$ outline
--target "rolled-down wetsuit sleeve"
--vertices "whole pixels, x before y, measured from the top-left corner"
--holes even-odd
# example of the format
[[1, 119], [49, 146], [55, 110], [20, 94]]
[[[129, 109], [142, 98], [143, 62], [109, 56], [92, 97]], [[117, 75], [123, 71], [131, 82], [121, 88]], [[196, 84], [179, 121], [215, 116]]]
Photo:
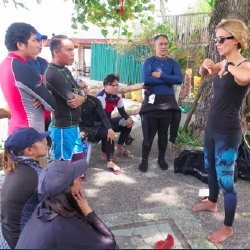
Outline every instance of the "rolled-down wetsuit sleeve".
[[20, 68], [17, 69], [19, 70], [15, 70], [16, 74], [15, 76], [16, 78], [16, 84], [18, 88], [22, 89], [39, 100], [43, 105], [45, 110], [53, 111], [56, 107], [56, 103], [54, 98], [49, 92], [43, 82], [40, 76], [37, 72], [32, 66], [24, 64], [15, 64], [14, 62], [13, 67], [13, 71], [15, 66]]
[[165, 74], [164, 71], [162, 72], [161, 73], [160, 79], [164, 80], [166, 83], [175, 85], [180, 84], [182, 83], [183, 77], [181, 69], [179, 65], [176, 61], [172, 60], [173, 64], [173, 66], [171, 74]]
[[[72, 85], [67, 83], [64, 79], [62, 75], [60, 74], [58, 70], [53, 70], [53, 68], [49, 68], [45, 73], [45, 80], [47, 88], [55, 95], [57, 96], [66, 102], [75, 98], [75, 97], [72, 91]], [[77, 93], [75, 94], [79, 94], [79, 90], [77, 89], [76, 88]]]
[[145, 60], [142, 66], [142, 78], [145, 85], [150, 85], [154, 86], [167, 84], [166, 83], [166, 81], [160, 78], [156, 78], [152, 76], [151, 77], [152, 71], [152, 62], [153, 58], [152, 57]]
[[108, 118], [105, 111], [104, 110], [102, 106], [101, 102], [97, 97], [96, 99], [96, 110], [104, 126], [108, 129], [112, 128], [112, 127]]

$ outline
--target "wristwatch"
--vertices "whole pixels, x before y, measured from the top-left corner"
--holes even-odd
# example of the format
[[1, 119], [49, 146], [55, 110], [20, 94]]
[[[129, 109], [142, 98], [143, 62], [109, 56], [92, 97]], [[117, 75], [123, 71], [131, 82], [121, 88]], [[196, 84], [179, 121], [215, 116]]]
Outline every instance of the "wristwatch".
[[228, 62], [228, 60], [225, 65], [225, 71], [228, 72], [228, 66], [230, 65], [234, 66], [236, 65], [232, 62]]

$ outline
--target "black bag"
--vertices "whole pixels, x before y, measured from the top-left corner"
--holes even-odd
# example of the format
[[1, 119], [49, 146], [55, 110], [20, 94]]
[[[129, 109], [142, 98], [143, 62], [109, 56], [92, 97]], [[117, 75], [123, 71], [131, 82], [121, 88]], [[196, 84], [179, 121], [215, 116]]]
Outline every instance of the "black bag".
[[178, 157], [174, 159], [174, 171], [175, 173], [179, 172], [184, 174], [186, 175], [190, 175], [194, 176], [200, 180], [204, 183], [208, 183], [208, 176], [204, 166], [204, 153], [203, 151], [193, 150], [185, 150], [180, 153]]
[[250, 181], [250, 134], [247, 134], [242, 136], [242, 141], [239, 147], [238, 152], [238, 156], [236, 160], [237, 165], [238, 169], [238, 176], [243, 179]]

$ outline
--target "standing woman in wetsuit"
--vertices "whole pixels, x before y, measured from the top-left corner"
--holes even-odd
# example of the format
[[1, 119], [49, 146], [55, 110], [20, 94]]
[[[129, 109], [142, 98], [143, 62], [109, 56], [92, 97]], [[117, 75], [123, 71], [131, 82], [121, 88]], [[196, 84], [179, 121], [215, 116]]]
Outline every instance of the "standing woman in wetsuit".
[[154, 46], [156, 53], [156, 55], [146, 59], [143, 64], [142, 69], [142, 77], [145, 88], [144, 100], [141, 106], [140, 113], [141, 117], [143, 137], [142, 150], [142, 160], [139, 166], [139, 171], [146, 172], [148, 169], [148, 160], [155, 135], [158, 134], [158, 165], [163, 170], [168, 170], [168, 165], [165, 161], [165, 155], [168, 143], [168, 140], [175, 144], [178, 129], [181, 118], [181, 111], [174, 95], [174, 85], [181, 85], [183, 76], [181, 69], [178, 63], [168, 56], [169, 43], [168, 36], [161, 34], [154, 37]]
[[237, 193], [234, 184], [234, 172], [235, 162], [239, 145], [240, 145], [242, 136], [241, 131], [241, 125], [239, 117], [239, 111], [244, 97], [247, 91], [250, 78], [250, 62], [242, 56], [241, 50], [247, 48], [248, 30], [245, 24], [239, 20], [232, 19], [230, 20], [223, 20], [216, 26], [216, 35], [215, 44], [220, 55], [226, 57], [226, 59], [215, 64], [211, 59], [205, 59], [201, 66], [199, 71], [200, 75], [205, 76], [215, 75], [213, 80], [214, 90], [214, 95], [208, 117], [207, 124], [205, 129], [204, 142], [205, 167], [208, 173], [209, 198], [208, 202], [194, 206], [192, 211], [202, 211], [207, 210], [213, 212], [217, 212], [217, 204], [219, 188], [221, 188], [224, 196], [225, 217], [224, 222], [221, 228], [207, 237], [208, 240], [215, 243], [222, 242], [233, 235], [233, 230], [232, 226], [237, 205]]

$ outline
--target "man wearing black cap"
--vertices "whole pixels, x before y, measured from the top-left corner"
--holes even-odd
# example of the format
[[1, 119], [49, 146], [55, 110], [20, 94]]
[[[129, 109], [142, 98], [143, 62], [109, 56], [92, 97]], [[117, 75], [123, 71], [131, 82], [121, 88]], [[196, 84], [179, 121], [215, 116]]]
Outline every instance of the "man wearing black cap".
[[[36, 59], [39, 52], [39, 44], [36, 39], [36, 34], [37, 32], [35, 28], [29, 24], [25, 23], [12, 23], [8, 28], [5, 35], [5, 45], [9, 52], [8, 56], [3, 61], [0, 65], [0, 83], [2, 91], [10, 109], [11, 114], [11, 118], [9, 122], [8, 135], [12, 134], [17, 129], [23, 127], [32, 127], [40, 132], [44, 132], [44, 108], [51, 111], [55, 109], [56, 104], [53, 97], [44, 85], [40, 76], [34, 68], [27, 64], [27, 59]], [[35, 99], [37, 102], [33, 103]]]
[[11, 248], [15, 248], [18, 239], [21, 231], [35, 208], [43, 197], [39, 196], [37, 192], [38, 181], [38, 177], [42, 170], [37, 159], [46, 155], [47, 151], [47, 146], [46, 137], [51, 133], [49, 132], [38, 133], [35, 129], [26, 127], [24, 128], [20, 128], [13, 132], [7, 139], [4, 146], [5, 148], [4, 154], [3, 169], [6, 174], [2, 188], [1, 199], [1, 219], [3, 236]]

